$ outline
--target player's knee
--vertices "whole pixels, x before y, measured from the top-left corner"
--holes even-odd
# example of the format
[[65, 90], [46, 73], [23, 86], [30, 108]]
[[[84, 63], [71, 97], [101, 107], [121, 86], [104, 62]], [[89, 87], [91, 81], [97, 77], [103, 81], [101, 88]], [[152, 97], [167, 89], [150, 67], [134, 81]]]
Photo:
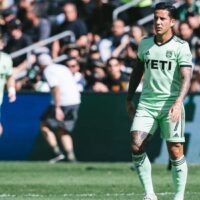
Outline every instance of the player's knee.
[[170, 145], [169, 150], [169, 152], [171, 159], [175, 159], [174, 160], [178, 159], [183, 156], [183, 145], [181, 143], [177, 143], [177, 144]]
[[141, 132], [135, 131], [137, 132], [132, 132], [132, 135], [131, 148], [133, 154], [140, 154], [143, 150], [144, 140], [142, 136], [143, 133]]
[[43, 135], [46, 135], [49, 130], [48, 127], [47, 127], [43, 124], [41, 124], [40, 127], [41, 131]]
[[135, 154], [139, 154], [141, 151], [141, 146], [140, 146], [137, 144], [133, 142], [132, 141], [131, 147], [132, 153]]

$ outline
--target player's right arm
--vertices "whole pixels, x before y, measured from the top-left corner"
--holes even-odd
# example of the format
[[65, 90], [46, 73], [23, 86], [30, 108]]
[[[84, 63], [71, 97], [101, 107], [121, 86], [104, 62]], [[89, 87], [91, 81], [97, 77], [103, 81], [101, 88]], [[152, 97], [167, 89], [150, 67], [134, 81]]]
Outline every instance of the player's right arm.
[[6, 67], [7, 71], [6, 76], [6, 81], [8, 93], [9, 102], [11, 103], [15, 101], [16, 99], [16, 94], [15, 83], [15, 79], [13, 75], [13, 63], [11, 58], [8, 54], [4, 53], [1, 55], [4, 56], [5, 60], [4, 62], [5, 62]]
[[144, 62], [140, 61], [138, 57], [137, 62], [135, 67], [134, 67], [130, 78], [128, 91], [126, 99], [126, 106], [128, 114], [130, 118], [133, 118], [135, 112], [135, 108], [133, 103], [132, 100], [136, 90], [140, 82], [144, 72]]
[[15, 101], [16, 99], [16, 95], [15, 84], [15, 80], [13, 76], [14, 75], [11, 75], [7, 77], [7, 82], [8, 94], [9, 102], [11, 103]]
[[58, 78], [55, 74], [55, 69], [51, 67], [47, 67], [44, 71], [44, 75], [49, 86], [51, 90], [51, 93], [54, 101], [55, 111], [55, 118], [59, 121], [65, 120], [64, 119], [64, 114], [61, 108], [61, 93], [60, 88], [58, 82]]
[[52, 95], [54, 99], [55, 107], [55, 116], [58, 121], [60, 121], [64, 120], [64, 114], [61, 108], [60, 97], [61, 97], [60, 92], [60, 88], [57, 86], [55, 86], [51, 88]]

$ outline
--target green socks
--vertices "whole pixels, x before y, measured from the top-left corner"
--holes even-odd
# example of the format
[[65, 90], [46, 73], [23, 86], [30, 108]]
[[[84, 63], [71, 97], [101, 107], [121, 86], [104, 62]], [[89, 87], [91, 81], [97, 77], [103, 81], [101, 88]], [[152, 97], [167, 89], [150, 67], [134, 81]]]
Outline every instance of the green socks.
[[172, 166], [172, 176], [175, 188], [175, 195], [174, 200], [182, 200], [184, 199], [184, 195], [185, 189], [187, 178], [187, 174], [188, 170], [186, 161], [183, 155], [180, 159], [176, 160], [171, 160]]
[[132, 155], [133, 160], [137, 173], [142, 184], [144, 188], [146, 194], [154, 194], [153, 183], [152, 184], [151, 169], [151, 164], [146, 153], [144, 153], [140, 155]]

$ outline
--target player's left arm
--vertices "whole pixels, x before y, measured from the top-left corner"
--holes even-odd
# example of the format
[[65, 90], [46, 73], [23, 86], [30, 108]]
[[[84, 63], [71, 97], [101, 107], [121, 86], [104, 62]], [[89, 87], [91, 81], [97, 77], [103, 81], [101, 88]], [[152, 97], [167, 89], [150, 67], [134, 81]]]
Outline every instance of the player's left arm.
[[192, 68], [190, 67], [183, 67], [180, 69], [181, 79], [181, 85], [179, 95], [175, 102], [170, 109], [169, 113], [171, 117], [171, 120], [174, 122], [178, 121], [181, 115], [182, 109], [182, 105], [185, 98], [187, 94], [190, 87], [192, 72]]
[[178, 51], [177, 49], [177, 60], [179, 67], [181, 79], [179, 94], [175, 102], [170, 109], [169, 113], [173, 122], [175, 122], [179, 120], [181, 115], [183, 102], [187, 94], [190, 87], [191, 80], [192, 74], [192, 56], [188, 43], [181, 40], [180, 41], [179, 40], [180, 44]]
[[14, 102], [16, 99], [16, 95], [15, 84], [15, 80], [13, 76], [14, 75], [11, 75], [7, 76], [7, 86], [8, 94], [9, 102]]
[[180, 71], [181, 77], [181, 86], [180, 90], [179, 95], [176, 101], [177, 102], [183, 103], [184, 100], [187, 94], [190, 87], [192, 75], [192, 68], [190, 67], [181, 67]]
[[181, 85], [179, 95], [175, 102], [170, 109], [169, 113], [171, 117], [171, 120], [174, 122], [178, 121], [181, 115], [182, 109], [182, 105], [185, 98], [187, 94], [190, 87], [192, 72], [192, 68], [188, 67], [183, 67], [180, 69], [181, 79]]
[[9, 102], [11, 102], [11, 103], [15, 101], [16, 99], [16, 94], [15, 83], [15, 79], [13, 73], [13, 64], [12, 60], [10, 56], [6, 54], [4, 54], [4, 55], [6, 59], [6, 63], [5, 61], [6, 65], [7, 72], [6, 75], [6, 82], [8, 94]]

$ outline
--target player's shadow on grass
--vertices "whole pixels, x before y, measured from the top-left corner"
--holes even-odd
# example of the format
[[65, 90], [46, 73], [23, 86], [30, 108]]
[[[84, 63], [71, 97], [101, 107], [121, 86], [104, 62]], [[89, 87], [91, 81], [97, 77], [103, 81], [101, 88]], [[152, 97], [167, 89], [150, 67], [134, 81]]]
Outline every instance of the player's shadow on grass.
[[28, 157], [28, 160], [37, 161], [45, 161], [50, 159], [54, 156], [55, 156], [52, 151], [48, 144], [46, 142], [44, 138], [41, 133], [39, 133], [37, 138], [34, 144], [30, 154]]

